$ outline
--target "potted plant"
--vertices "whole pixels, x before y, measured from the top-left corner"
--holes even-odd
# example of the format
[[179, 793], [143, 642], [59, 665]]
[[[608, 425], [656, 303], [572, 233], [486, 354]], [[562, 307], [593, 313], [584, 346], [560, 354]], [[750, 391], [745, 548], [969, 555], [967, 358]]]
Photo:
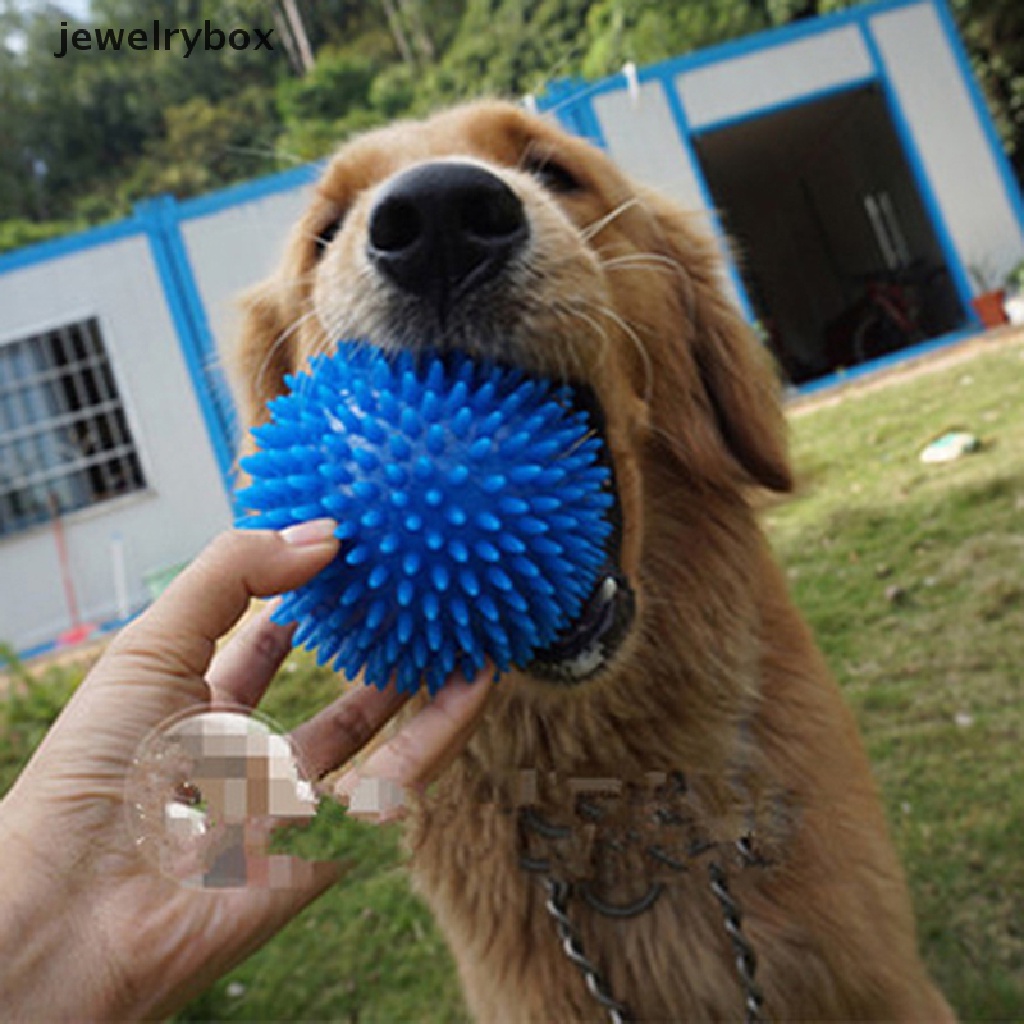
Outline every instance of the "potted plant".
[[983, 326], [988, 329], [1004, 325], [1009, 322], [1004, 306], [1006, 295], [1003, 276], [997, 274], [988, 263], [971, 264], [969, 271], [979, 292], [971, 300], [972, 306]]

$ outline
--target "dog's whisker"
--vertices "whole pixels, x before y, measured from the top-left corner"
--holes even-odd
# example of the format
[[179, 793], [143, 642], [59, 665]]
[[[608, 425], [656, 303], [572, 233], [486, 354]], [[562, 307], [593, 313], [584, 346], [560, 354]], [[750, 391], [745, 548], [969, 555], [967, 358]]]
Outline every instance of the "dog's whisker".
[[310, 309], [296, 318], [286, 329], [276, 336], [268, 346], [265, 354], [255, 374], [255, 382], [257, 390], [261, 390], [265, 378], [271, 368], [280, 349], [315, 315], [315, 310]]
[[678, 274], [682, 271], [677, 262], [669, 257], [655, 253], [632, 253], [603, 259], [601, 265], [604, 270], [638, 270], [642, 271], [651, 270], [667, 271], [673, 274]]
[[280, 293], [287, 295], [298, 294], [304, 286], [310, 285], [315, 279], [317, 271], [315, 267], [302, 273], [288, 276], [277, 276], [261, 283], [260, 290], [265, 292]]
[[516, 168], [519, 172], [529, 173], [528, 167], [531, 163], [542, 164], [551, 159], [554, 153], [554, 147], [549, 144], [544, 146], [536, 140], [531, 140], [524, 148], [517, 159]]
[[576, 321], [581, 321], [591, 329], [599, 341], [600, 345], [598, 359], [601, 366], [606, 364], [611, 346], [611, 340], [607, 327], [603, 325], [583, 307], [579, 305], [574, 305], [566, 309], [567, 314]]
[[643, 367], [644, 381], [644, 401], [650, 403], [653, 397], [654, 379], [654, 369], [652, 360], [649, 352], [638, 332], [625, 318], [610, 306], [601, 304], [594, 307], [594, 312], [605, 317], [618, 327], [634, 346], [640, 358]]
[[585, 242], [589, 242], [598, 234], [629, 210], [639, 206], [639, 198], [632, 196], [614, 208], [606, 215], [582, 229], [581, 236]]
[[332, 349], [341, 341], [347, 338], [346, 317], [343, 312], [337, 311], [333, 316], [326, 320], [321, 317], [322, 333], [316, 340], [312, 347], [311, 356], [315, 358], [324, 355], [329, 355]]

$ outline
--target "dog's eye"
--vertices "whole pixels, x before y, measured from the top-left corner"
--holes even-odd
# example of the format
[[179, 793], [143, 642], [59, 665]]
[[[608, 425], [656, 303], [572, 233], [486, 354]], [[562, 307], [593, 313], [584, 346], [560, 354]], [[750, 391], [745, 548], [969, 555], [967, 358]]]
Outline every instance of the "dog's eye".
[[322, 227], [316, 234], [314, 239], [316, 247], [317, 258], [321, 257], [340, 229], [343, 219], [339, 217], [331, 221]]
[[584, 188], [578, 178], [567, 168], [549, 155], [537, 153], [528, 155], [524, 162], [524, 168], [536, 178], [547, 189], [556, 195], [569, 195], [581, 192]]

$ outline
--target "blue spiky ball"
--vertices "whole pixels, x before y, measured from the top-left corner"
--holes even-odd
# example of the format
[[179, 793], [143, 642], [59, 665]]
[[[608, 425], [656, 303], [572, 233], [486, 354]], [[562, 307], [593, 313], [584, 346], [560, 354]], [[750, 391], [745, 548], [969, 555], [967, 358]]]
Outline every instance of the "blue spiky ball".
[[424, 683], [433, 694], [456, 669], [469, 679], [490, 659], [498, 672], [525, 665], [579, 614], [604, 562], [604, 546], [610, 534], [611, 478], [587, 413], [574, 408], [570, 388], [460, 354], [392, 353], [350, 342], [312, 361], [308, 372], [286, 378], [291, 392], [270, 402], [271, 421], [251, 431], [260, 451], [241, 461], [252, 482], [237, 495], [245, 514], [239, 527], [277, 529], [325, 515], [339, 521], [340, 555], [310, 582], [285, 596], [274, 619], [299, 623], [293, 643], [316, 649], [319, 660], [383, 688], [393, 676], [400, 690], [413, 691]]

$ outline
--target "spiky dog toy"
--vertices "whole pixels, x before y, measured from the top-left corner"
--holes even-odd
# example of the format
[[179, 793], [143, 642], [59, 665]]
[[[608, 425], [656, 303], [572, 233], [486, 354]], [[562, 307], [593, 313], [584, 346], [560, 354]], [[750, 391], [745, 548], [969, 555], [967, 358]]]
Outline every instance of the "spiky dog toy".
[[334, 355], [314, 358], [309, 371], [287, 378], [290, 393], [270, 402], [271, 422], [252, 431], [260, 450], [241, 462], [252, 481], [237, 497], [247, 513], [238, 526], [276, 529], [321, 516], [335, 517], [342, 546], [338, 557], [309, 583], [285, 596], [274, 617], [279, 622], [299, 621], [294, 643], [317, 649], [318, 659], [383, 688], [393, 676], [400, 690], [413, 691], [423, 682], [433, 694], [456, 668], [470, 679], [490, 658], [498, 672], [526, 664], [578, 615], [598, 576], [611, 528], [606, 513], [613, 503], [608, 470], [586, 413], [572, 408], [570, 389], [459, 354], [389, 354], [368, 345], [346, 343]]

